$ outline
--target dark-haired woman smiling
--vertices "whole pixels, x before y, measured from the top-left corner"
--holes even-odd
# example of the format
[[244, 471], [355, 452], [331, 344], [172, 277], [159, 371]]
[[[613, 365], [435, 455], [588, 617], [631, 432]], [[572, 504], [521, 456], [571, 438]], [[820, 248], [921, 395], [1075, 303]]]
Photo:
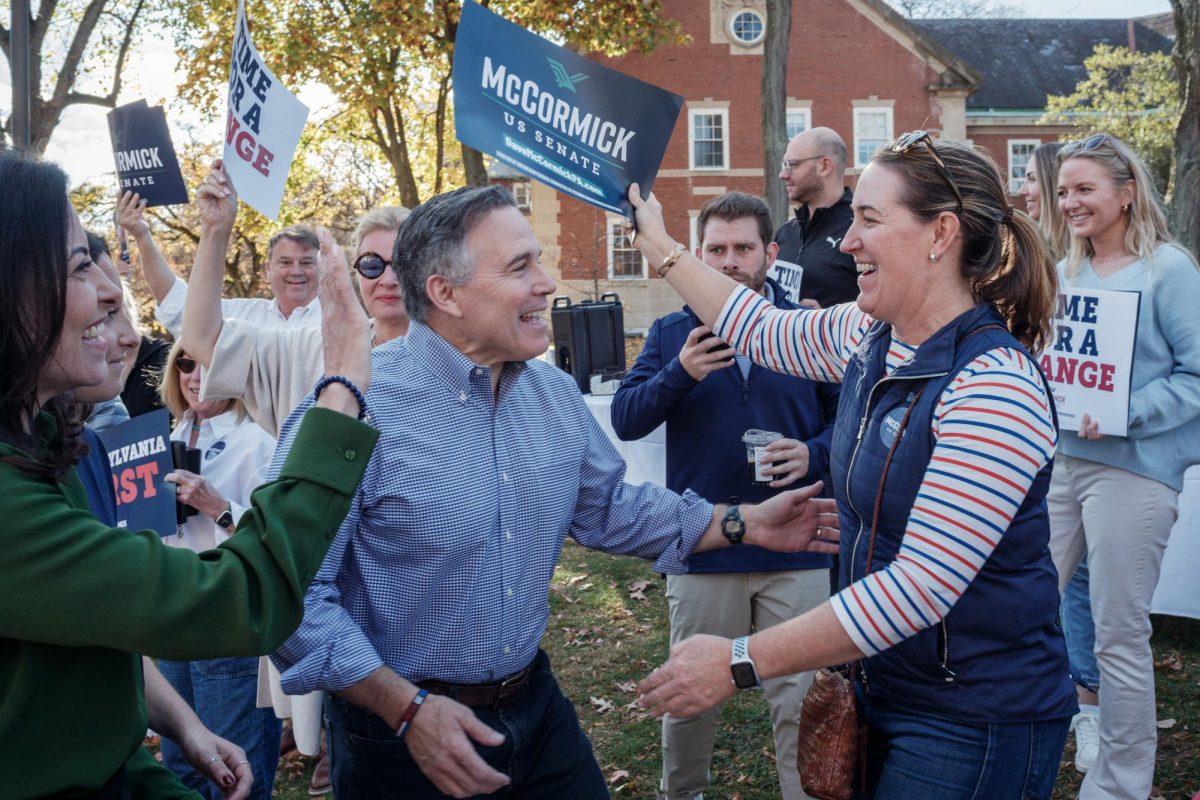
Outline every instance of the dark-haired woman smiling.
[[[330, 385], [304, 423], [303, 444], [285, 466], [280, 480], [261, 489], [238, 538], [204, 555], [164, 547], [155, 532], [111, 529], [94, 518], [73, 465], [85, 448], [70, 410], [76, 388], [99, 385], [108, 373], [105, 338], [108, 316], [120, 301], [120, 290], [90, 259], [82, 228], [67, 200], [67, 178], [57, 167], [17, 154], [0, 152], [0, 372], [0, 586], [0, 767], [6, 797], [78, 796], [110, 798], [186, 796], [182, 786], [140, 746], [147, 725], [138, 653], [175, 659], [263, 653], [274, 649], [300, 622], [303, 594], [348, 506], [377, 436], [370, 428], [345, 417], [359, 414], [359, 402], [347, 385]], [[331, 313], [341, 317], [325, 338], [325, 365], [364, 389], [370, 377], [367, 327], [344, 270], [330, 278]], [[200, 246], [226, 246], [228, 232], [204, 230]], [[248, 763], [228, 763], [236, 775], [248, 774]]]

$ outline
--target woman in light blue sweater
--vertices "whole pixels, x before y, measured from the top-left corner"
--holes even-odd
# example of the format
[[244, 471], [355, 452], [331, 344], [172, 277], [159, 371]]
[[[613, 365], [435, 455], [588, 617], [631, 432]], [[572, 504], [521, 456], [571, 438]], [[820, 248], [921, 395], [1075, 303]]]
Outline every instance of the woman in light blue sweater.
[[1091, 574], [1091, 601], [1096, 624], [1095, 652], [1100, 672], [1099, 756], [1081, 786], [1080, 798], [1144, 800], [1150, 793], [1156, 749], [1156, 723], [1149, 612], [1186, 468], [1200, 460], [1200, 321], [1194, 311], [1200, 301], [1200, 271], [1190, 253], [1171, 241], [1152, 182], [1137, 156], [1120, 140], [1104, 133], [1064, 146], [1059, 155], [1058, 202], [1072, 232], [1068, 256], [1058, 265], [1062, 287], [1141, 292], [1126, 437], [1108, 436], [1085, 414], [1077, 435], [1062, 434], [1048, 501], [1051, 515], [1051, 547], [1063, 587], [1086, 551]]

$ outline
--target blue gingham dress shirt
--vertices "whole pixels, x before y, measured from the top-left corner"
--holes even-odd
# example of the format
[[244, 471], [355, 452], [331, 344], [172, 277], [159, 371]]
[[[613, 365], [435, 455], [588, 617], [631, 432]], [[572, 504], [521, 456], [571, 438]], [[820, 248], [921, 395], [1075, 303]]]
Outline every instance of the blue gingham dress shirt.
[[[350, 511], [307, 595], [302, 626], [273, 656], [287, 693], [344, 689], [384, 664], [413, 682], [431, 679], [457, 683], [487, 683], [517, 672], [533, 660], [549, 619], [548, 589], [566, 535], [599, 551], [658, 559], [654, 569], [671, 574], [686, 572], [684, 561], [697, 544], [711, 518], [712, 506], [691, 492], [682, 497], [654, 484], [626, 485], [624, 463], [595, 421], [569, 375], [541, 361], [506, 364], [495, 401], [488, 368], [476, 365], [427, 326], [413, 322], [407, 336], [375, 349], [368, 407], [381, 435]], [[281, 466], [311, 395], [284, 424], [272, 471]]]

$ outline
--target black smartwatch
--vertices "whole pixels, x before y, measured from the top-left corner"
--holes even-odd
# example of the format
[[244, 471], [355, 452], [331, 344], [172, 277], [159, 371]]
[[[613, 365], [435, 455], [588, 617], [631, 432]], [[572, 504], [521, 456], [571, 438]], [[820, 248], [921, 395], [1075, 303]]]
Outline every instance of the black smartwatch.
[[737, 497], [733, 497], [727, 510], [722, 519], [721, 530], [726, 539], [733, 545], [741, 544], [745, 534], [745, 523], [740, 511], [739, 501]]
[[215, 523], [218, 527], [228, 531], [232, 531], [234, 523], [234, 519], [231, 507], [231, 505], [227, 504], [226, 509], [216, 518]]
[[760, 680], [755, 665], [748, 652], [748, 637], [744, 636], [733, 640], [730, 666], [732, 681], [736, 688], [740, 690], [755, 688], [760, 686]]

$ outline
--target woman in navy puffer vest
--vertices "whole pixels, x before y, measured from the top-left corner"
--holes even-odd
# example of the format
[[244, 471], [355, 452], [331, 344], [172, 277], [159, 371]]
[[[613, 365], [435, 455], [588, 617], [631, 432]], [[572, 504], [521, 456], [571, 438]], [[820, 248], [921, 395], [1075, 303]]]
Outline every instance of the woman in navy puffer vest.
[[[818, 538], [839, 542], [842, 589], [822, 607], [748, 639], [748, 655], [761, 678], [854, 661], [860, 717], [868, 725], [864, 798], [1050, 798], [1075, 701], [1057, 610], [1057, 575], [1050, 557], [1046, 496], [1057, 438], [1053, 399], [1033, 356], [1048, 339], [1057, 286], [1054, 265], [1036, 224], [1011, 208], [996, 163], [971, 148], [917, 131], [877, 151], [854, 191], [854, 222], [840, 246], [857, 261], [860, 295], [857, 302], [819, 310], [782, 311], [687, 256], [670, 260], [668, 281], [720, 337], [764, 366], [843, 385], [832, 449], [832, 472], [840, 532], [818, 529]], [[658, 713], [689, 716], [730, 695], [731, 642], [715, 637], [694, 637], [673, 649], [671, 660], [642, 683], [643, 703]], [[629, 195], [637, 211], [638, 246], [653, 265], [673, 253], [655, 198], [643, 201], [634, 189]]]

